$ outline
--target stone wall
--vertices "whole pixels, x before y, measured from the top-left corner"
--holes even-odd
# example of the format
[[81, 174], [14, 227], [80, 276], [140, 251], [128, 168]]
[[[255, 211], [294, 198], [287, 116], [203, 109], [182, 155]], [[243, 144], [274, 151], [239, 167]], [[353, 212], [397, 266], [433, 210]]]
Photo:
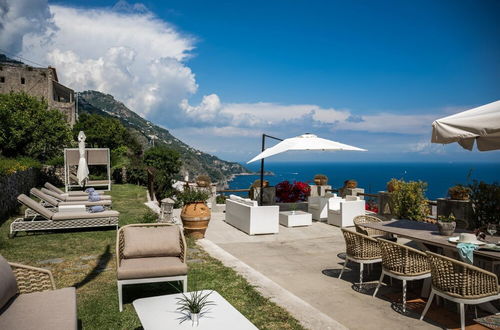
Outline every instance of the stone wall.
[[0, 178], [0, 223], [3, 223], [8, 217], [16, 212], [20, 205], [17, 201], [17, 196], [23, 193], [29, 195], [29, 190], [32, 188], [40, 185], [40, 171], [37, 169], [29, 169], [27, 170], [14, 173]]

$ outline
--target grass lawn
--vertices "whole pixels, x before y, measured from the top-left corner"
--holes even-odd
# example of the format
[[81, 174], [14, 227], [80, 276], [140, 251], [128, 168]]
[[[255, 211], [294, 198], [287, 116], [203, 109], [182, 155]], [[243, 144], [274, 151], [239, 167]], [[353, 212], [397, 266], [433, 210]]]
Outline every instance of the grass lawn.
[[[77, 290], [78, 315], [84, 329], [134, 329], [142, 327], [131, 303], [136, 299], [143, 297], [173, 293], [179, 290], [180, 286], [167, 283], [129, 286], [124, 288], [124, 312], [118, 312], [118, 304], [116, 282], [116, 265], [115, 252], [116, 230], [110, 229], [75, 231], [62, 231], [50, 233], [28, 234], [21, 233], [13, 239], [7, 238], [12, 217], [0, 225], [0, 252], [7, 260], [49, 269], [53, 272], [57, 288], [75, 286]], [[188, 240], [188, 261], [189, 267], [188, 290], [212, 289], [218, 292], [260, 329], [302, 329], [301, 325], [286, 311], [269, 300], [261, 296], [245, 279], [217, 260], [212, 258], [192, 240]], [[139, 222], [148, 209], [145, 205], [145, 188], [133, 185], [114, 185], [111, 194], [113, 198], [113, 209], [120, 211], [120, 226]]]

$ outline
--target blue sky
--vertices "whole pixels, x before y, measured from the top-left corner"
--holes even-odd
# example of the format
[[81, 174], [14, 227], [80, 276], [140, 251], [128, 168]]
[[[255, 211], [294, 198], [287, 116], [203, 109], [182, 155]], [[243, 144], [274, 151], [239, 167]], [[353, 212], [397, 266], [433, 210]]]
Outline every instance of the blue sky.
[[[197, 148], [231, 160], [245, 161], [258, 152], [261, 132], [287, 137], [309, 132], [370, 150], [362, 154], [323, 154], [310, 157], [321, 160], [336, 159], [366, 161], [500, 161], [500, 152], [481, 153], [464, 151], [455, 145], [440, 146], [429, 144], [432, 121], [437, 118], [497, 100], [500, 94], [500, 2], [495, 0], [464, 1], [143, 1], [139, 3], [107, 1], [33, 1], [40, 7], [47, 6], [47, 16], [34, 15], [41, 23], [37, 30], [25, 30], [22, 45], [0, 43], [11, 51], [39, 62], [56, 65], [66, 83], [78, 90], [99, 89], [114, 95], [141, 115], [171, 130], [174, 135]], [[81, 46], [71, 43], [86, 33], [90, 36]], [[283, 155], [275, 160], [292, 159], [297, 156]], [[79, 22], [80, 27], [73, 26], [70, 22]], [[77, 67], [79, 75], [70, 72]]]

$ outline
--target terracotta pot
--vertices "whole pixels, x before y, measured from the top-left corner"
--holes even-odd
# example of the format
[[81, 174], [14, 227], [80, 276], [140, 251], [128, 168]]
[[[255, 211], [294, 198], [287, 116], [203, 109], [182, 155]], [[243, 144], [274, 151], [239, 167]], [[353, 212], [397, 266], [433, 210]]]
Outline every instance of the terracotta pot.
[[184, 232], [187, 237], [192, 237], [196, 239], [204, 238], [205, 233], [209, 223], [211, 216], [211, 212], [205, 202], [198, 202], [194, 203], [190, 203], [182, 207], [181, 216], [184, 228]]
[[395, 191], [396, 188], [394, 183], [391, 181], [390, 180], [387, 184], [387, 190], [388, 192], [392, 192]]
[[346, 188], [352, 189], [357, 188], [357, 181], [353, 180], [347, 180], [345, 184]]
[[325, 176], [315, 176], [314, 179], [315, 185], [321, 186], [329, 184], [328, 183], [328, 178]]
[[454, 200], [468, 200], [469, 198], [469, 193], [465, 192], [453, 192], [453, 191], [448, 194], [450, 194], [450, 198]]
[[210, 180], [209, 180], [202, 178], [197, 178], [196, 181], [197, 186], [202, 187], [209, 187], [211, 184]]
[[438, 230], [440, 234], [446, 236], [452, 236], [456, 228], [456, 222], [444, 222], [438, 221], [437, 224]]

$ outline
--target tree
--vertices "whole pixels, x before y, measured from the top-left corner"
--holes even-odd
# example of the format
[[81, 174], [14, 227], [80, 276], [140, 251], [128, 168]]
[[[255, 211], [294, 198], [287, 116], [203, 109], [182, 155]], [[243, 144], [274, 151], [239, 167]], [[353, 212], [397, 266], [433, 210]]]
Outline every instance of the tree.
[[48, 104], [44, 101], [24, 93], [11, 93], [7, 94], [0, 94], [0, 153], [5, 156], [11, 157], [26, 156], [45, 161], [61, 154], [64, 147], [70, 143], [71, 139], [71, 130], [66, 122], [63, 114], [57, 110], [49, 110]]
[[139, 144], [131, 135], [118, 119], [105, 117], [95, 114], [88, 114], [84, 113], [79, 116], [78, 122], [73, 126], [73, 137], [76, 139], [80, 131], [84, 131], [86, 136], [86, 142], [88, 146], [95, 147], [108, 148], [112, 150], [122, 146], [126, 146], [134, 150], [141, 149]]
[[178, 152], [162, 145], [148, 149], [144, 154], [144, 163], [145, 165], [154, 169], [154, 180], [155, 190], [159, 199], [163, 198], [171, 193], [173, 180], [180, 170], [182, 164], [180, 160], [180, 156]]

